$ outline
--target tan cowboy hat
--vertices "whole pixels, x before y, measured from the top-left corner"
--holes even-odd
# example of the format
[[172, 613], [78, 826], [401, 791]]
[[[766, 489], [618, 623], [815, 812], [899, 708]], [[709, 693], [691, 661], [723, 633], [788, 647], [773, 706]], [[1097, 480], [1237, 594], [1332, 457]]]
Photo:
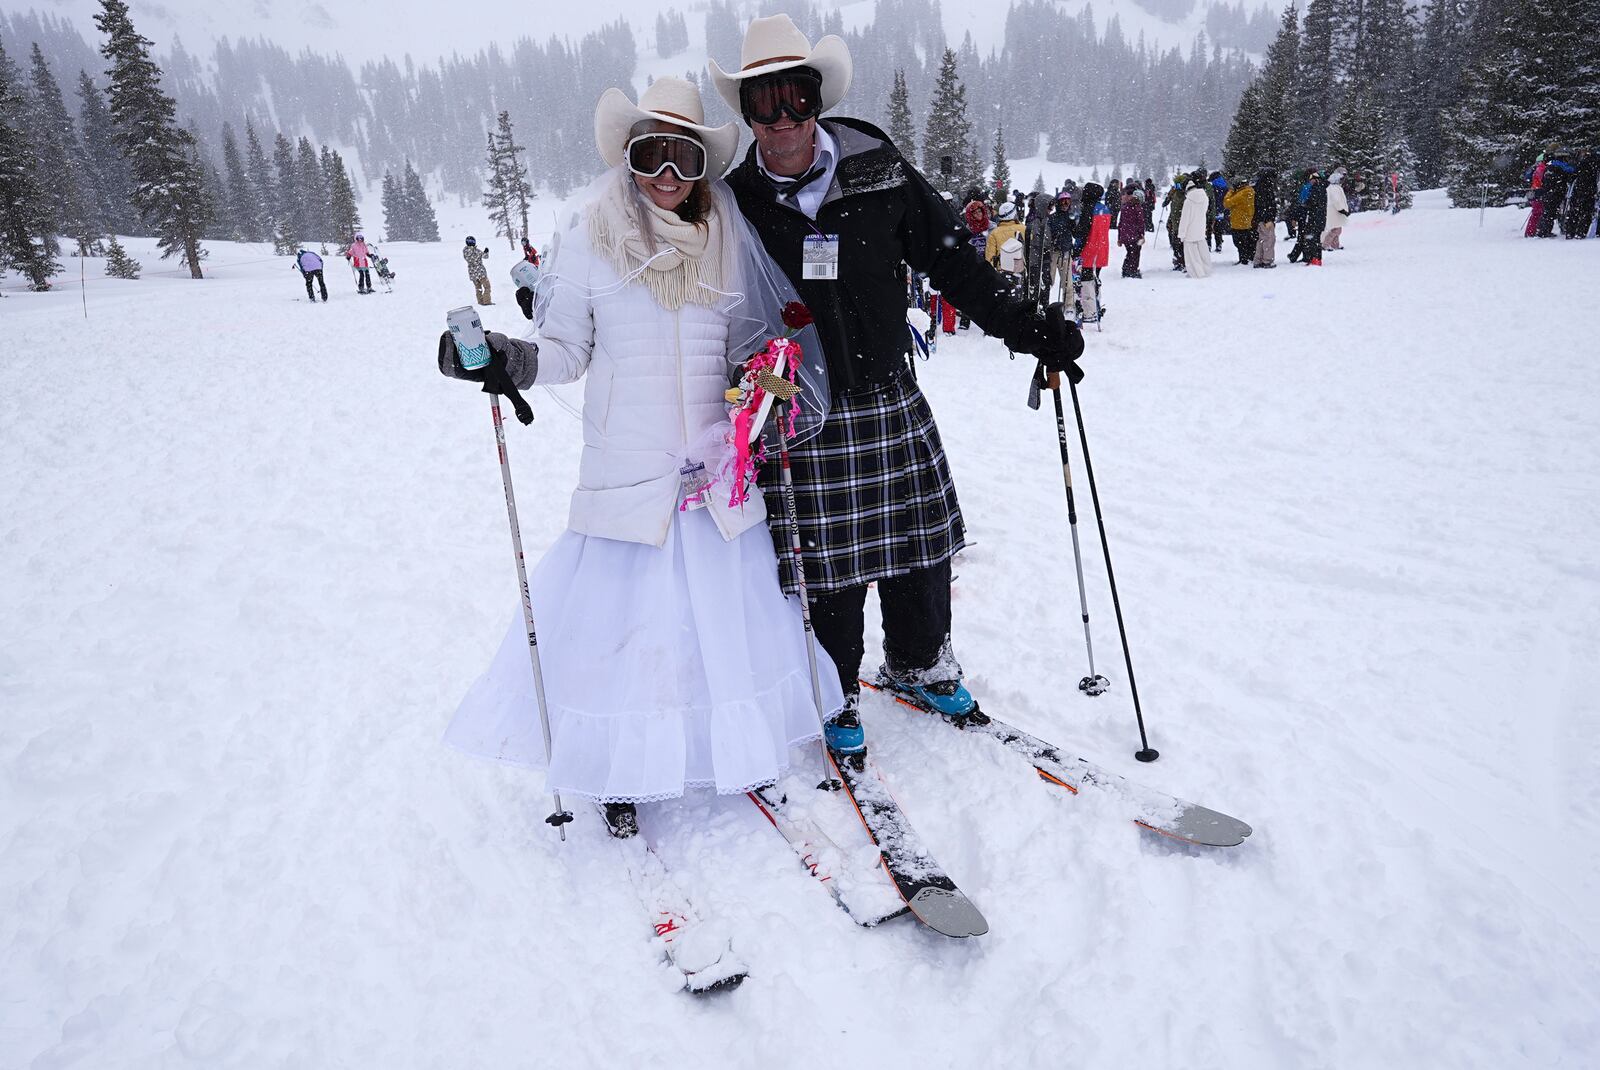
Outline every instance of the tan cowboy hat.
[[739, 96], [740, 83], [745, 80], [796, 67], [811, 67], [819, 72], [822, 82], [820, 94], [822, 110], [827, 111], [836, 106], [850, 87], [852, 66], [847, 44], [835, 34], [823, 37], [814, 48], [787, 14], [751, 20], [743, 42], [740, 71], [728, 74], [713, 60], [707, 61], [714, 87], [736, 114], [742, 114]]
[[622, 162], [629, 132], [636, 123], [649, 120], [663, 122], [680, 127], [696, 136], [707, 152], [707, 177], [717, 179], [728, 171], [738, 145], [739, 131], [736, 123], [731, 122], [715, 128], [704, 126], [704, 111], [698, 87], [681, 78], [669, 76], [655, 80], [644, 92], [635, 106], [620, 89], [610, 88], [600, 97], [595, 115], [595, 138], [600, 154], [607, 165], [613, 167]]

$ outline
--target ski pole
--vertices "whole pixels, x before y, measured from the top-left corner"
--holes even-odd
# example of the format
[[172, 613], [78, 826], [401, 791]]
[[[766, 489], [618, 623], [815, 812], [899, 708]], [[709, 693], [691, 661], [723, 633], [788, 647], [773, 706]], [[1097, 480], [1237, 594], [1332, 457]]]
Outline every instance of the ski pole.
[[1092, 697], [1102, 694], [1109, 688], [1109, 681], [1095, 672], [1089, 612], [1087, 605], [1074, 493], [1069, 458], [1068, 436], [1061, 394], [1059, 373], [1046, 374], [1042, 363], [1036, 368], [1036, 377], [1050, 388], [1053, 395], [1069, 522], [1089, 670], [1089, 675], [1079, 680], [1079, 690]]
[[[550, 760], [552, 741], [528, 581], [506, 445], [504, 428], [498, 394], [490, 393], [491, 408], [499, 461], [507, 507], [509, 523], [520, 590], [523, 615], [527, 630], [529, 649], [547, 764]], [[555, 811], [544, 820], [558, 829], [561, 840], [565, 840], [564, 825], [573, 820], [573, 814], [563, 808], [559, 792], [554, 792]]]
[[1134, 754], [1140, 762], [1154, 762], [1159, 756], [1159, 752], [1149, 746], [1128, 645], [1122, 611], [1107, 541], [1104, 523], [1091, 461], [1076, 387], [1069, 378], [1068, 384], [1071, 395], [1094, 508], [1117, 622], [1141, 741], [1141, 749]]
[[[809, 605], [789, 448], [788, 424], [780, 413], [773, 412], [779, 427], [780, 448], [779, 452], [784, 504], [789, 529], [792, 559], [797, 592], [799, 596], [815, 710], [820, 728], [826, 728], [826, 714], [823, 708], [814, 630]], [[791, 417], [797, 404], [798, 390], [793, 384], [769, 373], [764, 373], [756, 382], [769, 393], [781, 398], [787, 394]], [[839, 790], [843, 785], [836, 777], [830, 776], [830, 760], [825, 735], [819, 740], [824, 778], [818, 787], [824, 790]]]

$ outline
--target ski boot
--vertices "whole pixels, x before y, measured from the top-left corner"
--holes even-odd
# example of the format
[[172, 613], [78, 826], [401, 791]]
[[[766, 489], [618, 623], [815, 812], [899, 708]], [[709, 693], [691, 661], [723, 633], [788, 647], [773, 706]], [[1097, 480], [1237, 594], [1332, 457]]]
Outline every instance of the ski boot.
[[613, 837], [619, 839], [628, 839], [638, 834], [639, 828], [635, 804], [622, 802], [607, 802], [602, 804], [602, 814], [607, 826], [608, 833]]
[[884, 667], [878, 672], [877, 683], [886, 691], [923, 710], [959, 722], [971, 718], [982, 718], [975, 700], [959, 679], [954, 679], [923, 683], [917, 683], [897, 679]]
[[840, 713], [824, 724], [824, 741], [829, 751], [837, 758], [852, 757], [866, 754], [866, 745], [858, 711], [859, 693], [853, 692], [846, 696], [845, 704]]

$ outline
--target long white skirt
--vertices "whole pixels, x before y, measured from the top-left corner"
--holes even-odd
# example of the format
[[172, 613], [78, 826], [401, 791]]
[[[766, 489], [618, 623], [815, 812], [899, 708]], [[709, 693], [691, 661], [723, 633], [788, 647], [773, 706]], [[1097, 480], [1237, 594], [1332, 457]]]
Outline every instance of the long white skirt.
[[[729, 795], [772, 782], [788, 768], [791, 748], [819, 737], [799, 605], [786, 599], [779, 586], [772, 540], [763, 523], [727, 543], [705, 509], [676, 513], [663, 548], [564, 532], [533, 570], [530, 587], [552, 734], [548, 789], [602, 801], [646, 802], [678, 797], [689, 787], [708, 787]], [[535, 767], [546, 765], [526, 632], [520, 607], [491, 665], [465, 697], [445, 735], [445, 742], [474, 755]], [[843, 706], [836, 668], [819, 645], [817, 650], [824, 711], [830, 716]]]
[[1213, 272], [1213, 264], [1209, 242], [1199, 241], [1186, 241], [1183, 243], [1185, 268], [1188, 275], [1192, 278], [1201, 278], [1210, 276]]

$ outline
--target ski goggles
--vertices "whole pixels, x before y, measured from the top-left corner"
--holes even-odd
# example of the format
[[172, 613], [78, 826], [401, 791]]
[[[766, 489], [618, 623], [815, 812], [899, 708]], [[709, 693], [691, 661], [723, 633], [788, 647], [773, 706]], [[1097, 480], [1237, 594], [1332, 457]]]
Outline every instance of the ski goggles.
[[707, 162], [706, 150], [701, 142], [687, 135], [667, 133], [647, 133], [632, 138], [626, 143], [625, 156], [630, 172], [641, 177], [655, 178], [670, 167], [681, 181], [692, 182], [705, 178]]
[[808, 68], [796, 68], [741, 83], [740, 90], [741, 109], [745, 118], [756, 124], [767, 125], [777, 123], [784, 114], [798, 124], [821, 114], [821, 77]]

